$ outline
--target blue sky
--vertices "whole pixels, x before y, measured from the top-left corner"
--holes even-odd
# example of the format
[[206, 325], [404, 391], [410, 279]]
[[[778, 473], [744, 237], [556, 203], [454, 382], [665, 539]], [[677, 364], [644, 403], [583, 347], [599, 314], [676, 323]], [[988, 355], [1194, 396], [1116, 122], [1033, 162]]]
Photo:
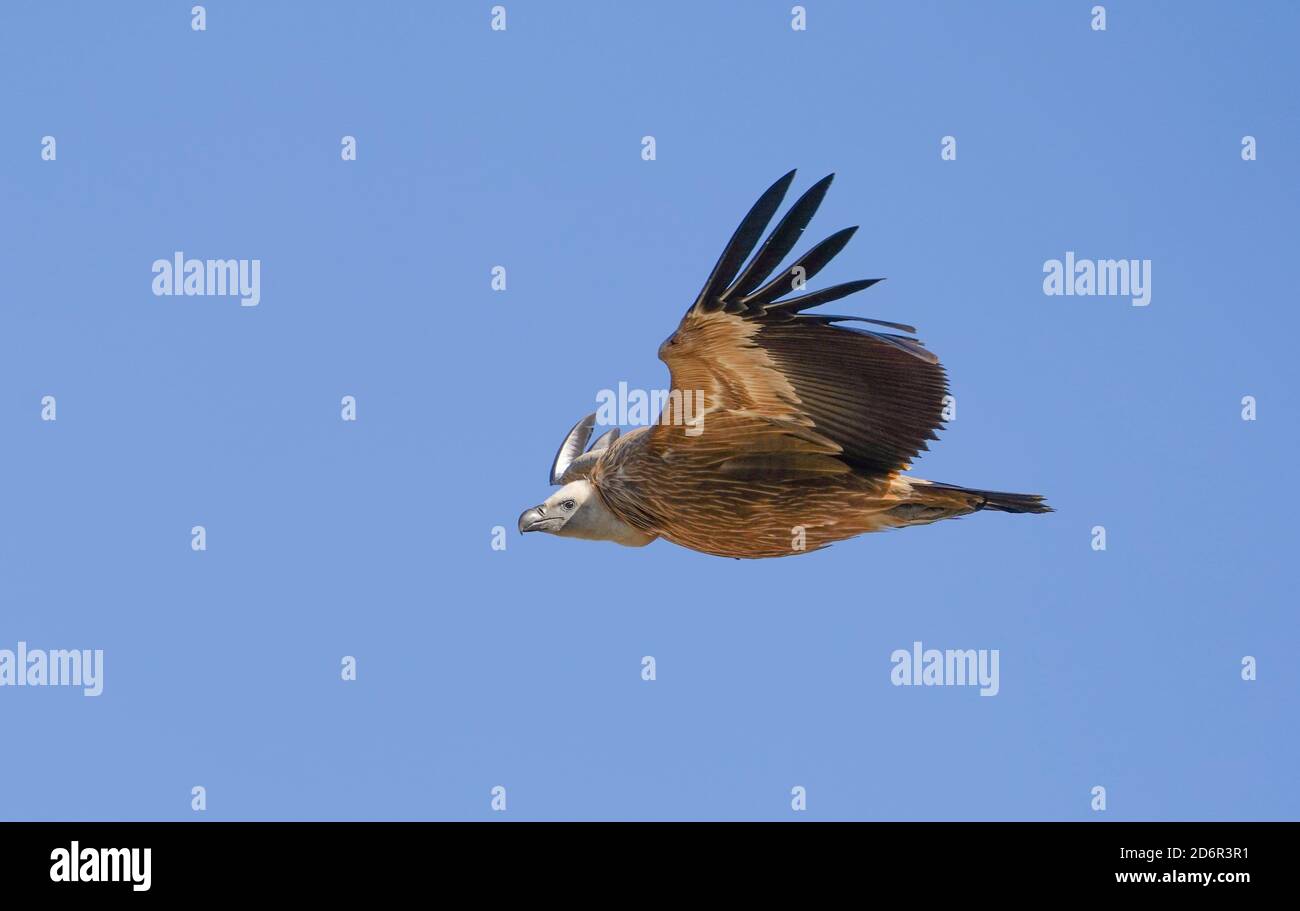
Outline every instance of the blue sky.
[[[1089, 28], [1091, 3], [808, 3], [807, 31], [790, 29], [790, 3], [705, 3], [669, 10], [627, 4], [506, 2], [508, 30], [492, 32], [488, 4], [207, 3], [207, 31], [192, 32], [186, 4], [6, 3], [0, 13], [0, 73], [8, 90], [0, 131], [0, 257], [7, 288], [0, 314], [0, 647], [104, 649], [104, 694], [90, 699], [69, 688], [0, 688], [0, 819], [1297, 819], [1299, 637], [1289, 576], [1296, 427], [1294, 220], [1297, 205], [1296, 6], [1107, 2], [1107, 30]], [[515, 517], [550, 493], [544, 479], [559, 439], [604, 388], [667, 386], [656, 349], [694, 297], [735, 224], [766, 185], [797, 166], [796, 192], [828, 172], [839, 174], [806, 242], [860, 224], [855, 240], [813, 284], [887, 276], [835, 310], [912, 323], [949, 369], [959, 414], [914, 472], [939, 481], [1048, 495], [1050, 516], [988, 515], [852, 540], [801, 558], [736, 563], [657, 543], [641, 551], [514, 532]], [[262, 301], [152, 295], [151, 263], [179, 251], [195, 257], [260, 259]], [[999, 649], [1001, 691], [890, 685], [890, 653], [918, 640], [933, 648]], [[1152, 260], [1152, 301], [1043, 295], [1043, 262], [1065, 255]], [[357, 657], [358, 680], [340, 681], [341, 656]], [[39, 419], [44, 395], [57, 397], [57, 422]], [[342, 136], [357, 137], [357, 161], [340, 160]], [[791, 811], [791, 787], [807, 788], [807, 812]], [[351, 394], [359, 420], [340, 421], [340, 397]], [[1242, 396], [1256, 396], [1258, 420], [1241, 421]], [[488, 805], [495, 785], [508, 788], [504, 815]], [[1258, 160], [1242, 161], [1242, 136], [1257, 137]], [[490, 549], [495, 525], [510, 529], [506, 551]], [[494, 265], [507, 267], [507, 291], [490, 289]], [[207, 528], [208, 550], [190, 550], [195, 524]], [[1258, 659], [1258, 680], [1240, 679], [1245, 655]], [[1106, 526], [1107, 551], [1090, 548], [1093, 526]], [[193, 786], [207, 788], [207, 811], [191, 810]], [[957, 160], [940, 160], [945, 135], [957, 138]], [[41, 160], [44, 135], [57, 138], [57, 160]], [[657, 680], [640, 679], [645, 655], [656, 657]], [[1089, 809], [1096, 785], [1106, 787], [1106, 811]]]

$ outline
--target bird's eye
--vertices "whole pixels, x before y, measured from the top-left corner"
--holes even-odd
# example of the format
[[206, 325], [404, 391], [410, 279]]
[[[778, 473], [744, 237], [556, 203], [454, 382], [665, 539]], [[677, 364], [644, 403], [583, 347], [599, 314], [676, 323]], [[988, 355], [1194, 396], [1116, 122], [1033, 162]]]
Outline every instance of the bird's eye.
[[566, 500], [562, 503], [562, 507], [567, 510], [572, 510], [576, 506], [575, 501], [571, 500]]

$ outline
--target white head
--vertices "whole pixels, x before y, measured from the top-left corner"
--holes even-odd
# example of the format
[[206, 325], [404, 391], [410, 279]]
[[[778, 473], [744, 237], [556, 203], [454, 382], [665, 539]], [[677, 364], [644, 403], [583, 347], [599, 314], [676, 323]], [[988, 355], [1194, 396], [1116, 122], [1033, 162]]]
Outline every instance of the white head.
[[541, 504], [525, 511], [519, 518], [518, 527], [521, 533], [538, 531], [560, 536], [592, 540], [606, 540], [629, 546], [644, 546], [656, 537], [643, 532], [619, 518], [605, 503], [589, 476], [597, 461], [618, 437], [618, 430], [612, 430], [602, 436], [587, 453], [583, 451], [594, 425], [594, 414], [579, 422], [569, 433], [557, 454], [551, 473], [551, 483], [563, 485]]

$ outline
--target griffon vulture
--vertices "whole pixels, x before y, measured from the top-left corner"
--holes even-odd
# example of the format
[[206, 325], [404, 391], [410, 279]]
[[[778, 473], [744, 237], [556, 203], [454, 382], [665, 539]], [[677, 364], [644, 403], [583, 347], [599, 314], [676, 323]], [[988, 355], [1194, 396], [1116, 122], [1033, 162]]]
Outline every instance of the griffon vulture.
[[[611, 429], [584, 453], [596, 420], [593, 413], [569, 432], [554, 460], [550, 481], [561, 489], [519, 517], [518, 529], [641, 547], [659, 537], [703, 553], [736, 558], [778, 557], [811, 551], [862, 533], [928, 523], [988, 509], [1012, 513], [1051, 512], [1039, 495], [995, 492], [921, 480], [901, 474], [941, 427], [947, 376], [938, 359], [916, 339], [911, 326], [860, 317], [804, 312], [870, 287], [877, 279], [853, 281], [810, 292], [803, 288], [845, 245], [857, 228], [847, 228], [828, 237], [768, 280], [802, 235], [829, 187], [833, 174], [814, 184], [787, 212], [759, 247], [758, 243], [795, 176], [791, 170], [765, 192], [741, 222], [690, 309], [657, 352], [671, 370], [670, 393], [657, 422], [622, 435]], [[696, 389], [704, 395], [694, 410], [683, 404]], [[874, 328], [842, 326], [851, 320]]]

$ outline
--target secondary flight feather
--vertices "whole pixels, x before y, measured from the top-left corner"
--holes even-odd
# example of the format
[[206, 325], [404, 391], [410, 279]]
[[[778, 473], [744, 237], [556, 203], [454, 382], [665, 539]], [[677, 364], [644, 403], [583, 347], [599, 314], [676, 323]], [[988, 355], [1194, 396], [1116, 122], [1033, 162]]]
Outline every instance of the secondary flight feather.
[[1051, 512], [1041, 496], [981, 490], [928, 481], [902, 474], [941, 428], [947, 378], [938, 358], [917, 339], [912, 326], [871, 318], [804, 312], [869, 288], [880, 279], [857, 280], [809, 292], [805, 285], [845, 247], [857, 227], [833, 233], [779, 272], [778, 267], [794, 249], [830, 187], [832, 174], [807, 189], [763, 239], [796, 174], [791, 170], [763, 193], [736, 229], [696, 299], [658, 353], [671, 371], [670, 394], [657, 423], [622, 435], [612, 428], [588, 448], [596, 417], [589, 414], [570, 430], [553, 462], [550, 481], [561, 489], [520, 516], [518, 529], [641, 547], [659, 538], [708, 554], [740, 558], [764, 558], [806, 553], [859, 534], [953, 518], [986, 509], [1014, 513]]

